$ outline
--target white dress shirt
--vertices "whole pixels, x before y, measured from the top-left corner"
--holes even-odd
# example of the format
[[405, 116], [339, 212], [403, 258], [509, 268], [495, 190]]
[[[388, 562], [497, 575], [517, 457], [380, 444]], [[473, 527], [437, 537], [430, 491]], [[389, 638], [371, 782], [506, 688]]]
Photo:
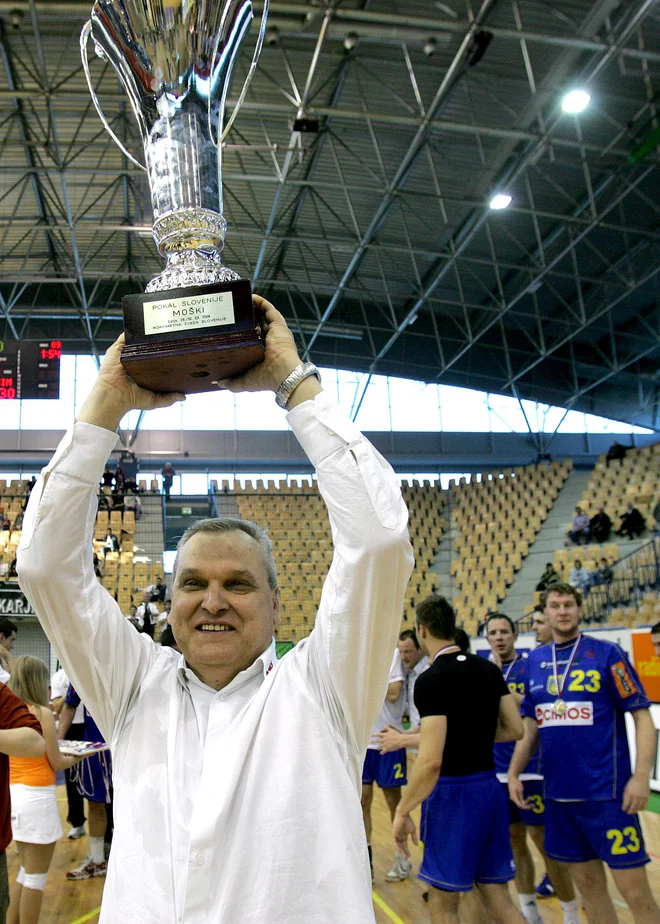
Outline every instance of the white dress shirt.
[[417, 679], [429, 666], [428, 656], [424, 656], [407, 674], [406, 683], [408, 706], [408, 711], [411, 728], [415, 728], [421, 725], [421, 718], [414, 701], [414, 687]]
[[[51, 699], [53, 700], [66, 697], [70, 683], [66, 673], [62, 667], [51, 677]], [[75, 711], [71, 724], [84, 724], [84, 706], [82, 700]]]
[[85, 423], [75, 423], [35, 486], [26, 514], [18, 557], [20, 581], [72, 682], [112, 747], [115, 795], [115, 833], [99, 924], [369, 924], [374, 921], [366, 844], [359, 799], [363, 758], [372, 726], [385, 697], [388, 673], [413, 558], [407, 532], [407, 512], [393, 471], [325, 392], [288, 413], [289, 423], [317, 471], [319, 488], [328, 507], [335, 550], [312, 634], [277, 663], [273, 646], [218, 693], [201, 682], [173, 649], [156, 646], [147, 635], [137, 633], [93, 574], [91, 544], [97, 505], [96, 488], [117, 435]]
[[394, 651], [388, 679], [388, 685], [398, 682], [402, 683], [401, 691], [396, 701], [390, 703], [386, 698], [382, 706], [372, 731], [372, 735], [367, 749], [378, 750], [380, 745], [374, 737], [385, 728], [391, 726], [401, 731], [403, 730], [403, 717], [405, 709], [405, 687], [403, 683], [405, 679], [405, 673], [398, 648]]

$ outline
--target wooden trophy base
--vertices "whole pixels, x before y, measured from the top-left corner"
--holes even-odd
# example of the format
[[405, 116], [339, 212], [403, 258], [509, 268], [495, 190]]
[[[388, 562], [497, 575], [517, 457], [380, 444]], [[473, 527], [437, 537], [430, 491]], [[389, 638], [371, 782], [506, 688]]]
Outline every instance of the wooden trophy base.
[[187, 394], [217, 390], [216, 381], [238, 375], [259, 363], [264, 357], [263, 337], [255, 318], [250, 281], [240, 280], [228, 283], [174, 289], [163, 292], [125, 296], [122, 300], [126, 341], [121, 356], [122, 366], [138, 385], [158, 393], [181, 392]]

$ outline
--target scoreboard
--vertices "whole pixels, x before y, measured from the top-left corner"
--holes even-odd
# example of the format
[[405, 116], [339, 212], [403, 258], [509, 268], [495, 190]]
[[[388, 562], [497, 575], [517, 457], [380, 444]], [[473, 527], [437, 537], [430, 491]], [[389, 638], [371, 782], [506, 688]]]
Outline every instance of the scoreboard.
[[52, 340], [43, 342], [13, 341], [15, 342], [0, 341], [0, 400], [37, 399], [59, 399], [60, 361], [62, 353], [62, 341]]

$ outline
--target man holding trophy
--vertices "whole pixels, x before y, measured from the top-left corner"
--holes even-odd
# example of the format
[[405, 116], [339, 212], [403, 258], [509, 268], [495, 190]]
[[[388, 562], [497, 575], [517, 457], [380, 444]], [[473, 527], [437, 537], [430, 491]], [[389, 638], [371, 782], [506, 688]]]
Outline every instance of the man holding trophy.
[[[257, 525], [238, 520], [199, 520], [181, 539], [174, 570], [170, 622], [180, 653], [136, 632], [95, 577], [91, 551], [99, 479], [116, 441], [116, 428], [127, 411], [168, 406], [183, 398], [188, 385], [149, 389], [126, 373], [123, 336], [109, 349], [92, 392], [31, 494], [18, 555], [19, 578], [61, 662], [111, 746], [115, 775], [115, 830], [100, 920], [102, 924], [363, 924], [374, 922], [368, 858], [360, 805], [361, 766], [370, 732], [383, 700], [413, 558], [407, 530], [407, 511], [393, 470], [321, 388], [315, 366], [300, 363], [295, 342], [280, 312], [256, 295], [249, 306], [260, 314], [264, 358], [253, 366], [254, 356], [222, 384], [234, 392], [272, 390], [315, 469], [331, 522], [335, 549], [312, 634], [278, 663], [273, 636], [280, 613], [277, 572], [268, 538]], [[243, 33], [249, 2], [176, 0], [97, 0], [92, 19], [105, 36], [103, 49], [123, 78], [136, 112], [136, 87], [159, 87], [167, 76], [172, 92], [156, 101], [162, 115], [175, 97], [174, 64], [212, 85], [217, 54], [229, 69], [238, 46], [226, 44], [229, 36]], [[165, 272], [165, 299], [198, 297], [167, 293], [178, 270], [223, 275], [218, 253], [208, 233], [191, 224], [176, 246], [193, 241], [192, 250], [177, 250]], [[187, 142], [172, 123], [170, 150], [188, 164], [202, 153], [186, 151]], [[222, 373], [223, 344], [207, 351], [213, 377]], [[199, 35], [202, 12], [218, 23], [219, 37]], [[191, 46], [214, 49], [202, 68], [193, 60]], [[174, 228], [182, 218], [210, 225], [195, 209], [184, 216], [168, 213]], [[192, 288], [210, 294], [227, 282], [207, 282]], [[165, 162], [148, 148], [147, 161]], [[188, 174], [171, 176], [171, 189]], [[155, 38], [148, 50], [139, 42]]]

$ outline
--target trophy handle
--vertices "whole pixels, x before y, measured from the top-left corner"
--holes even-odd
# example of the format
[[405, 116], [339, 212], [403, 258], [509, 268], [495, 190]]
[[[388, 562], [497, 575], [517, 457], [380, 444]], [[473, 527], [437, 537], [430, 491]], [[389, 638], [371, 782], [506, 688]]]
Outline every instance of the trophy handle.
[[[209, 135], [216, 147], [220, 146], [227, 136], [244, 101], [255, 71], [264, 43], [270, 0], [264, 0], [261, 22], [254, 53], [250, 68], [236, 105], [228, 122], [218, 140], [214, 139], [211, 117], [211, 97], [209, 93], [207, 112]], [[228, 86], [226, 84], [220, 109], [220, 117], [224, 112], [224, 107]], [[219, 36], [214, 51], [213, 62], [217, 56], [221, 36]]]
[[147, 168], [142, 164], [129, 152], [113, 130], [109, 124], [105, 116], [92, 84], [87, 51], [89, 38], [92, 30], [92, 21], [88, 20], [81, 31], [80, 44], [82, 62], [90, 94], [95, 108], [106, 130], [128, 159], [135, 165], [142, 170], [146, 172]]

